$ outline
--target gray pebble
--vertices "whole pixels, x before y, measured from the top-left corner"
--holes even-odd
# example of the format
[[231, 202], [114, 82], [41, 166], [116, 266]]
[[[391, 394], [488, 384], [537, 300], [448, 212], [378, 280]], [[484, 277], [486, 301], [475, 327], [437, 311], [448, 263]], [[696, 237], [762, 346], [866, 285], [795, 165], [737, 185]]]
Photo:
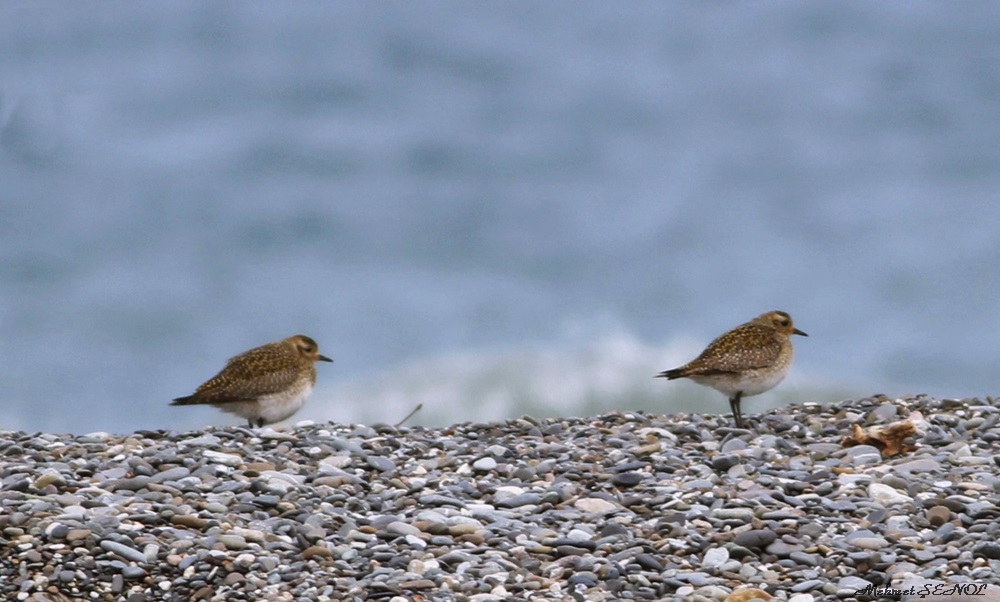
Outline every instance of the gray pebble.
[[724, 442], [720, 450], [724, 454], [731, 454], [734, 452], [745, 450], [748, 448], [748, 444], [744, 440], [734, 437]]
[[147, 576], [147, 572], [142, 567], [136, 566], [125, 566], [121, 571], [122, 576], [127, 580], [134, 580], [141, 579]]
[[485, 457], [477, 460], [473, 463], [473, 469], [479, 472], [488, 472], [496, 469], [497, 465], [497, 461], [492, 457]]
[[768, 554], [772, 554], [780, 558], [789, 557], [794, 552], [803, 550], [803, 546], [799, 545], [791, 544], [781, 540], [777, 540], [767, 546], [765, 550]]
[[748, 508], [720, 508], [713, 511], [712, 516], [717, 519], [729, 521], [729, 520], [741, 523], [749, 523], [754, 517], [754, 513], [752, 509]]
[[825, 581], [817, 579], [809, 579], [795, 584], [790, 588], [792, 592], [798, 593], [802, 592], [806, 592], [814, 589], [818, 589], [824, 585]]
[[737, 535], [733, 540], [735, 544], [752, 549], [760, 549], [772, 544], [776, 539], [776, 535], [773, 530], [765, 529], [751, 530], [745, 531]]
[[663, 564], [655, 557], [646, 553], [639, 553], [634, 558], [635, 562], [644, 569], [659, 572], [664, 570]]
[[420, 529], [412, 525], [399, 521], [393, 521], [386, 526], [385, 532], [403, 535], [418, 535], [421, 533]]
[[218, 536], [218, 540], [229, 550], [242, 550], [247, 548], [248, 544], [245, 538], [242, 536], [234, 534], [223, 534]]
[[145, 554], [141, 551], [116, 541], [108, 540], [101, 540], [100, 547], [125, 559], [135, 562], [145, 562]]
[[713, 468], [718, 471], [724, 472], [741, 462], [741, 458], [736, 455], [718, 455], [713, 458], [711, 462]]
[[517, 508], [528, 505], [536, 505], [542, 503], [542, 496], [537, 493], [524, 493], [510, 497], [497, 502], [496, 505], [499, 508]]
[[171, 481], [178, 481], [191, 475], [189, 468], [182, 466], [177, 466], [165, 470], [152, 475], [149, 482], [156, 483], [161, 483]]
[[252, 499], [252, 503], [259, 507], [266, 508], [270, 508], [278, 505], [280, 501], [280, 497], [276, 495], [260, 495]]
[[392, 472], [396, 470], [396, 465], [394, 461], [386, 457], [374, 455], [369, 455], [366, 459], [366, 463], [377, 470], [384, 473]]
[[615, 475], [612, 479], [612, 484], [619, 487], [632, 487], [639, 484], [645, 478], [643, 474], [638, 472], [623, 472]]
[[711, 578], [708, 574], [698, 571], [687, 573], [678, 576], [678, 578], [690, 584], [695, 587], [701, 587], [709, 585], [711, 582]]
[[117, 479], [108, 481], [103, 484], [103, 488], [109, 491], [113, 492], [121, 490], [124, 491], [139, 491], [145, 488], [152, 478], [148, 476], [135, 476], [137, 477]]
[[994, 542], [985, 542], [974, 547], [972, 551], [973, 556], [996, 560], [1000, 558], [1000, 543]]

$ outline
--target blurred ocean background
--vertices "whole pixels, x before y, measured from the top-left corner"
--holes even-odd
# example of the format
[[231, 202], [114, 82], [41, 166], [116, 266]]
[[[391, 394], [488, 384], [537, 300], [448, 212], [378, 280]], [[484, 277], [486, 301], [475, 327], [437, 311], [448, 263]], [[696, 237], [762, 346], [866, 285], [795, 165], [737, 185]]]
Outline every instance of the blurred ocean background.
[[742, 405], [747, 414], [787, 403], [917, 393], [956, 397], [993, 395], [1000, 390], [1000, 8], [997, 2], [631, 2], [366, 2], [226, 3], [197, 1], [162, 3], [8, 3], [0, 8], [0, 428], [79, 433], [243, 423], [212, 408], [168, 407], [246, 349], [300, 332], [313, 337], [336, 364], [321, 364], [314, 397], [292, 421], [395, 422], [423, 402], [414, 422], [433, 425], [519, 416], [585, 415], [610, 410], [729, 412], [722, 394], [652, 376], [689, 360], [716, 335], [769, 309], [786, 309], [810, 338], [796, 338], [797, 360], [783, 385]]

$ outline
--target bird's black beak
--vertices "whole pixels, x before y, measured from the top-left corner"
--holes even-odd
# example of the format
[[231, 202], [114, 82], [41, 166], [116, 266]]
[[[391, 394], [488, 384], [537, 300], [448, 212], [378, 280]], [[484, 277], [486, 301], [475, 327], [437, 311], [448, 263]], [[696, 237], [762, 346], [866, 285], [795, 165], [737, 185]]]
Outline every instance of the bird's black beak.
[[331, 362], [335, 361], [334, 360], [330, 358], [323, 355], [319, 355], [317, 359], [320, 361]]
[[806, 333], [796, 328], [793, 329], [793, 334], [795, 334], [803, 336], [808, 336], [807, 333]]

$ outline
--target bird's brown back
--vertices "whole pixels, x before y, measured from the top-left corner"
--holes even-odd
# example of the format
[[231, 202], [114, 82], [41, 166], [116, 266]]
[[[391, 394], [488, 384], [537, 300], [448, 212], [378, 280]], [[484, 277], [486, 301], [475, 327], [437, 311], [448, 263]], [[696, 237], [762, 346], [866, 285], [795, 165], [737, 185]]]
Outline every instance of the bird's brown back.
[[316, 372], [314, 363], [283, 342], [277, 342], [252, 349], [230, 359], [224, 369], [199, 387], [193, 396], [201, 403], [221, 403], [253, 400], [261, 396], [282, 392], [297, 381], [306, 378], [315, 384]]
[[731, 373], [771, 366], [777, 361], [785, 345], [789, 344], [787, 335], [780, 333], [773, 327], [754, 321], [734, 328], [712, 341], [698, 357], [681, 367], [664, 373], [670, 378]]

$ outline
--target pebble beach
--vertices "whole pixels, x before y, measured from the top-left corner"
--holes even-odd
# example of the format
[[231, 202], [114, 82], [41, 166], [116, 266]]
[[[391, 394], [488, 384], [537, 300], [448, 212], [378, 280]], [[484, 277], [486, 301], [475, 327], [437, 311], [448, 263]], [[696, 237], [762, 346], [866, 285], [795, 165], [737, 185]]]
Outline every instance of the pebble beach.
[[[878, 396], [825, 405], [796, 405], [757, 414], [745, 407], [753, 429], [734, 429], [730, 415], [612, 413], [586, 418], [532, 419], [432, 428], [299, 423], [260, 429], [229, 427], [190, 432], [142, 431], [127, 435], [0, 432], [0, 600], [103, 600], [434, 601], [789, 600], [998, 600], [1000, 574], [1000, 404], [992, 398], [952, 400], [918, 396], [899, 399]], [[898, 449], [846, 440], [858, 428], [868, 431], [904, 421], [914, 425]]]

